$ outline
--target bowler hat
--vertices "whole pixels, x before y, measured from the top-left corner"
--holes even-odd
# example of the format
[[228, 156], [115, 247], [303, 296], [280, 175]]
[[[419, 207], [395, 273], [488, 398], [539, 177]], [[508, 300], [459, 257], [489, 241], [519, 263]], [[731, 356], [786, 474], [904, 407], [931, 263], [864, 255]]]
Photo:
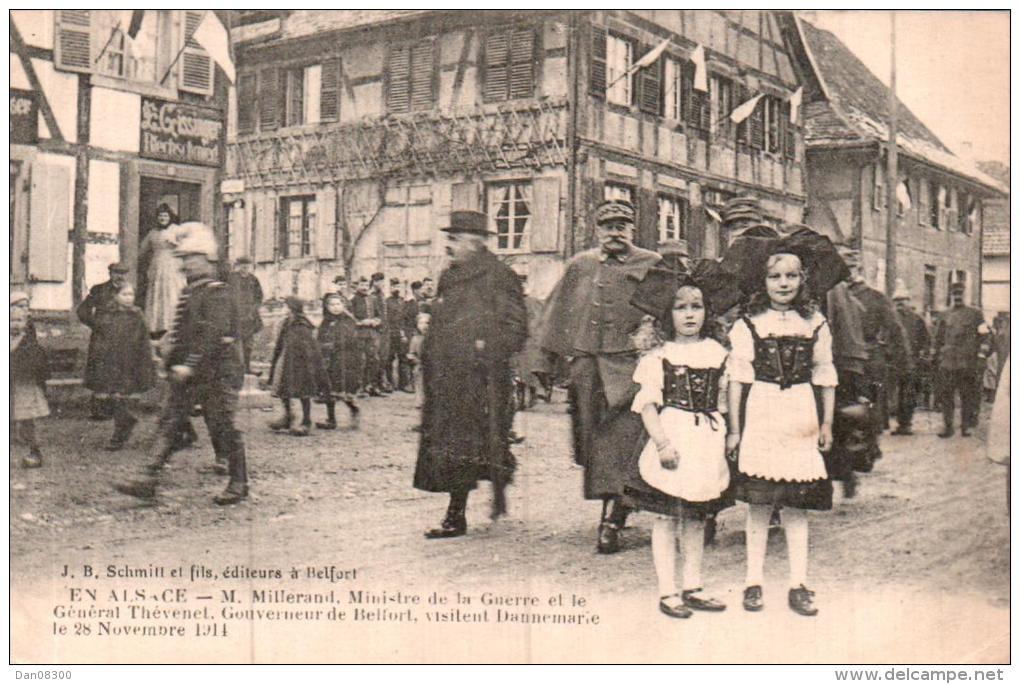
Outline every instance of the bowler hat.
[[125, 274], [129, 272], [129, 268], [125, 265], [119, 262], [114, 262], [109, 265], [108, 269], [110, 273], [118, 273]]
[[488, 225], [488, 218], [486, 214], [478, 211], [470, 210], [459, 210], [451, 212], [449, 225], [440, 229], [445, 232], [452, 233], [466, 233], [480, 235], [488, 235], [490, 232]]
[[398, 278], [394, 277], [390, 279], [390, 285], [400, 285], [402, 281]]
[[384, 281], [386, 276], [381, 272], [376, 272], [371, 275], [370, 281], [373, 283], [379, 281]]

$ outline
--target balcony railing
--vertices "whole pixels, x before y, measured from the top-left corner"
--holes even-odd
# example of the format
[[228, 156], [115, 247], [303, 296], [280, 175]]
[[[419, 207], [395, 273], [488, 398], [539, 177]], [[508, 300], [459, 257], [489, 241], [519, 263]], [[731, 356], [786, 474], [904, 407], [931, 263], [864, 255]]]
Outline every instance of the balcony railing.
[[392, 115], [312, 130], [278, 131], [268, 134], [241, 138], [227, 146], [227, 176], [244, 179], [248, 187], [267, 187], [300, 184], [319, 184], [384, 176], [394, 178], [486, 172], [563, 165], [566, 161], [567, 107], [565, 101], [530, 101], [526, 103], [443, 112], [423, 112], [404, 115]]

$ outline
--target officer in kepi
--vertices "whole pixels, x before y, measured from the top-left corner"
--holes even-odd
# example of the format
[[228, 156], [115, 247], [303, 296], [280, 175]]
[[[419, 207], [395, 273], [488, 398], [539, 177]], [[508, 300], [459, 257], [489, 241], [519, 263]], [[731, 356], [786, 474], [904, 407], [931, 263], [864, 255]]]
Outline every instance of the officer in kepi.
[[989, 352], [989, 329], [979, 309], [964, 304], [965, 285], [957, 281], [950, 286], [951, 307], [943, 313], [936, 331], [935, 347], [937, 358], [939, 402], [943, 413], [944, 427], [938, 436], [945, 439], [954, 435], [955, 394], [959, 393], [961, 402], [961, 435], [967, 437], [977, 427], [981, 396], [980, 389], [980, 370], [984, 365]]
[[187, 415], [194, 403], [200, 403], [214, 449], [217, 463], [225, 467], [229, 482], [225, 490], [213, 499], [217, 505], [230, 505], [242, 501], [248, 494], [245, 449], [241, 435], [234, 424], [234, 414], [243, 377], [243, 360], [238, 328], [238, 317], [229, 286], [215, 278], [218, 247], [213, 231], [201, 222], [181, 224], [181, 235], [175, 253], [180, 259], [188, 282], [179, 302], [165, 360], [171, 391], [160, 418], [153, 462], [148, 465], [140, 478], [115, 485], [116, 491], [142, 499], [153, 499], [175, 445], [175, 438], [183, 417]]

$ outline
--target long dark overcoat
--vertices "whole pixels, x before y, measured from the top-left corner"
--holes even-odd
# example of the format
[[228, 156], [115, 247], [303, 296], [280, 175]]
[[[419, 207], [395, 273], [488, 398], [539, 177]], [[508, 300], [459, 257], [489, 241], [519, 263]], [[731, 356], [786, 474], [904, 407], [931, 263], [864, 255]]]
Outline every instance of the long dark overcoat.
[[237, 312], [239, 333], [242, 338], [248, 338], [263, 329], [263, 323], [259, 311], [263, 301], [263, 292], [259, 280], [254, 274], [235, 271], [229, 274], [227, 282], [232, 294]]
[[315, 326], [303, 315], [291, 314], [281, 327], [273, 355], [270, 374], [273, 384], [273, 393], [280, 398], [309, 398], [325, 395], [330, 392], [329, 378], [315, 333]]
[[[511, 400], [512, 381], [510, 358], [524, 347], [527, 335], [527, 317], [520, 283], [515, 273], [487, 250], [483, 249], [461, 262], [454, 263], [441, 275], [430, 329], [425, 337], [423, 353], [423, 376], [425, 393], [420, 444], [413, 486], [426, 491], [443, 492], [473, 488], [478, 480], [491, 480], [494, 472], [504, 483], [509, 481], [514, 468], [508, 437], [513, 415]], [[484, 352], [476, 351], [476, 340], [484, 341]]]
[[358, 391], [362, 375], [361, 360], [361, 342], [357, 333], [356, 320], [351, 313], [345, 311], [337, 316], [325, 311], [318, 331], [317, 338], [328, 373], [332, 392], [352, 394]]
[[155, 366], [149, 333], [144, 314], [139, 308], [115, 305], [101, 310], [97, 314], [90, 341], [84, 374], [84, 387], [98, 394], [129, 395], [143, 393], [155, 385]]

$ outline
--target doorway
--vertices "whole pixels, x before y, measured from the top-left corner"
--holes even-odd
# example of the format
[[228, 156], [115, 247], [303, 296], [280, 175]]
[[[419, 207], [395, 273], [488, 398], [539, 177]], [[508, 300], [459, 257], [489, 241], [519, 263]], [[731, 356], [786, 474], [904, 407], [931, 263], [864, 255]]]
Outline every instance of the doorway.
[[[141, 176], [139, 191], [139, 222], [138, 245], [142, 244], [146, 237], [156, 226], [157, 208], [164, 203], [177, 215], [179, 223], [201, 220], [201, 184], [174, 180], [159, 177]], [[139, 262], [137, 272], [137, 302], [144, 302], [148, 278], [148, 263]]]

